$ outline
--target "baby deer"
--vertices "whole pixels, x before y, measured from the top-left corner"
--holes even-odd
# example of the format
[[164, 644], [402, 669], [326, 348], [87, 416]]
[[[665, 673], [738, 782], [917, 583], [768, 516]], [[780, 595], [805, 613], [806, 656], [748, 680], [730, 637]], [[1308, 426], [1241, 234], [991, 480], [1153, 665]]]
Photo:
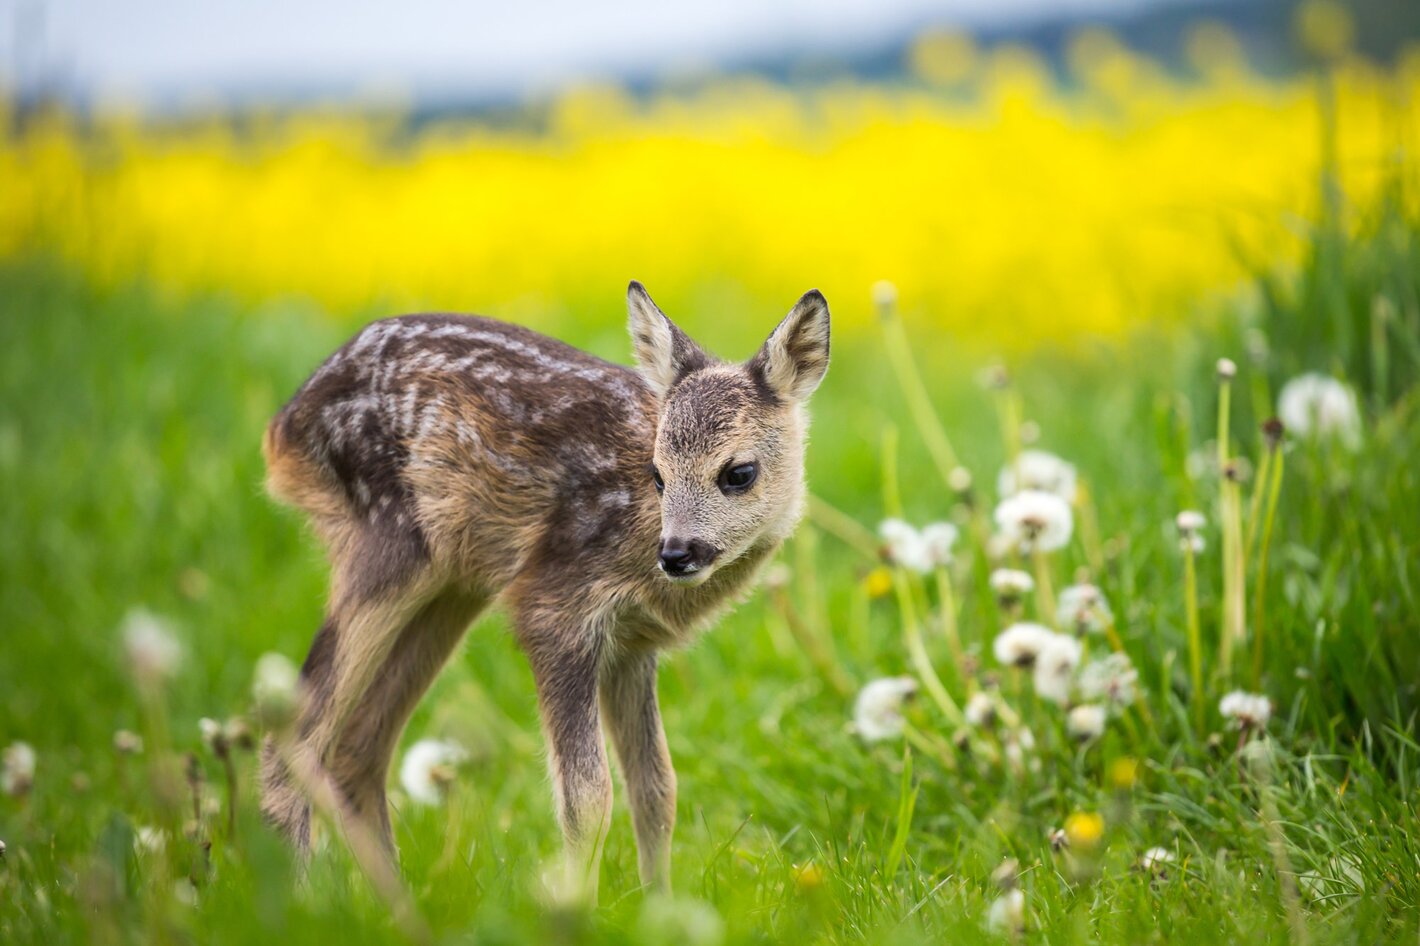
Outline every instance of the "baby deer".
[[[609, 733], [626, 780], [643, 884], [667, 889], [676, 786], [656, 701], [657, 652], [681, 643], [749, 588], [755, 573], [793, 529], [802, 512], [806, 401], [822, 379], [829, 361], [829, 310], [819, 291], [806, 293], [748, 362], [726, 364], [705, 352], [661, 312], [639, 282], [628, 289], [629, 322], [639, 374], [520, 327], [478, 317], [415, 314], [372, 323], [326, 361], [270, 423], [263, 442], [272, 494], [306, 512], [329, 549], [333, 570], [329, 607], [301, 671], [306, 697], [296, 731], [298, 752], [319, 765], [346, 804], [345, 817], [362, 819], [395, 855], [385, 793], [389, 762], [408, 717], [473, 620], [495, 599], [505, 608], [533, 670], [570, 881], [592, 899], [612, 806], [612, 786], [602, 731]], [[263, 811], [303, 850], [309, 845], [310, 807], [270, 745], [263, 761]]]

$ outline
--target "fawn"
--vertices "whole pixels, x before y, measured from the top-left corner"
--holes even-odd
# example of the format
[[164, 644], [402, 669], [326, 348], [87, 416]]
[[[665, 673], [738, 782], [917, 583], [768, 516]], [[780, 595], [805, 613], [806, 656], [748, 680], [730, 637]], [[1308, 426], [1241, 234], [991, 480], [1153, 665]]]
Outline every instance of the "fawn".
[[[749, 361], [727, 364], [708, 354], [664, 315], [639, 283], [627, 289], [636, 372], [520, 327], [470, 315], [412, 315], [373, 322], [325, 361], [270, 423], [263, 444], [271, 493], [307, 513], [333, 561], [329, 608], [302, 668], [303, 706], [295, 729], [296, 749], [318, 765], [345, 804], [344, 817], [362, 819], [396, 856], [384, 791], [390, 759], [409, 716], [474, 619], [495, 599], [505, 608], [534, 675], [569, 880], [594, 899], [602, 846], [612, 812], [612, 787], [602, 730], [610, 733], [627, 786], [643, 884], [668, 890], [676, 784], [656, 701], [657, 652], [680, 644], [748, 589], [756, 572], [794, 528], [804, 503], [805, 402], [827, 372], [830, 312], [816, 289], [803, 296]], [[270, 744], [263, 760], [263, 812], [304, 851], [309, 846], [310, 806]]]

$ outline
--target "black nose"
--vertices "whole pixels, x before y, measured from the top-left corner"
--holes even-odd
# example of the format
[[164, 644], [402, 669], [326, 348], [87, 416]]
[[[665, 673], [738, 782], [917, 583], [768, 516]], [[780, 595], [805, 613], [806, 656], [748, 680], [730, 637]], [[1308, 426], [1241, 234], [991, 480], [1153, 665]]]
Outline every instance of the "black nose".
[[671, 538], [662, 541], [659, 555], [662, 569], [668, 574], [679, 575], [694, 570], [695, 562], [695, 556], [689, 543], [681, 539]]

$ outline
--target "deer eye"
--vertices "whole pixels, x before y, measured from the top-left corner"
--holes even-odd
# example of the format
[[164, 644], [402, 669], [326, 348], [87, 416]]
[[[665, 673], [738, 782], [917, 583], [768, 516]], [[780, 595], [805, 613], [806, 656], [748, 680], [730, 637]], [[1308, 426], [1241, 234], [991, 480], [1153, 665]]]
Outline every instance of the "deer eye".
[[746, 492], [757, 480], [758, 470], [757, 463], [747, 463], [726, 467], [721, 473], [719, 479], [719, 487], [724, 494], [730, 495]]
[[656, 467], [653, 464], [650, 469], [656, 490], [658, 494], [664, 492], [664, 482], [661, 475]]

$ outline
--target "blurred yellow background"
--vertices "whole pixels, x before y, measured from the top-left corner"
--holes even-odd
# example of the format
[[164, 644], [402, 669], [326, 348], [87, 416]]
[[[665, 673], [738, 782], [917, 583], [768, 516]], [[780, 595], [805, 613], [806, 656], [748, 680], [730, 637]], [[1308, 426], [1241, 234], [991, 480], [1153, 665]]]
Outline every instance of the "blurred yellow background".
[[[553, 326], [580, 305], [616, 306], [627, 278], [641, 278], [668, 309], [732, 310], [747, 300], [788, 302], [811, 284], [827, 292], [841, 324], [863, 323], [872, 311], [865, 287], [882, 278], [902, 285], [907, 311], [928, 312], [938, 326], [1001, 347], [1115, 334], [1141, 322], [1183, 319], [1236, 286], [1249, 267], [1284, 264], [1298, 255], [1302, 223], [1319, 212], [1323, 140], [1316, 74], [1264, 77], [1249, 69], [1238, 43], [1222, 25], [1203, 23], [1184, 40], [1191, 76], [1134, 54], [1105, 29], [1086, 28], [1070, 41], [1065, 82], [1023, 45], [980, 50], [961, 34], [926, 32], [908, 52], [911, 81], [848, 80], [803, 86], [732, 77], [638, 96], [609, 85], [582, 86], [508, 120], [467, 117], [411, 125], [397, 110], [310, 109], [252, 114], [240, 125], [213, 117], [158, 125], [111, 108], [83, 130], [60, 114], [40, 116], [0, 143], [0, 254], [53, 250], [102, 282], [144, 275], [172, 293], [228, 290], [249, 301], [296, 295], [340, 312], [425, 308], [477, 310]], [[1344, 60], [1333, 70], [1340, 184], [1353, 206], [1365, 206], [1400, 173], [1398, 156], [1413, 140], [1420, 53], [1391, 68]], [[1329, 27], [1315, 41], [1328, 56], [1337, 33]]]

